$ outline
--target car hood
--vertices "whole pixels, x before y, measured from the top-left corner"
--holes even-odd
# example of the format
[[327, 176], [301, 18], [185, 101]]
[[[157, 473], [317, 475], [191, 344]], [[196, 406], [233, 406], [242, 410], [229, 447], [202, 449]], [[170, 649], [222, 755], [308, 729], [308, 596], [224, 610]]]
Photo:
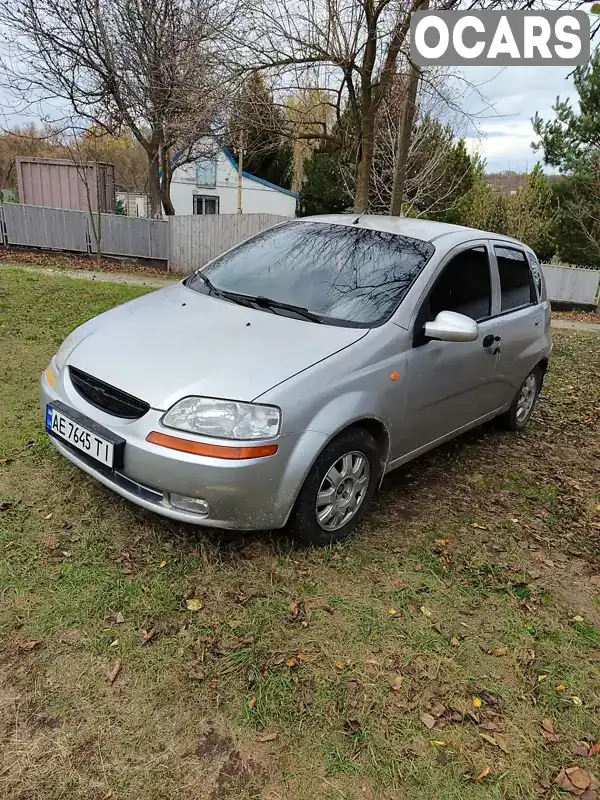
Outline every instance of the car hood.
[[155, 409], [165, 410], [182, 397], [194, 395], [251, 401], [281, 382], [359, 340], [368, 332], [364, 329], [324, 325], [246, 307], [199, 293], [179, 284], [136, 299], [86, 323], [82, 328], [83, 338], [68, 357], [67, 363], [84, 371], [147, 402]]

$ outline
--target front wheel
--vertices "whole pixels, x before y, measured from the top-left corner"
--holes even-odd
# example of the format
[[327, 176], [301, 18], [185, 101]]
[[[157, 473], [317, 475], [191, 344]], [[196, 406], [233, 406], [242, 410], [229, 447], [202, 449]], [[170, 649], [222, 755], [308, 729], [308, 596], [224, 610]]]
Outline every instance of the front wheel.
[[541, 389], [542, 379], [542, 372], [539, 366], [536, 366], [525, 379], [517, 393], [509, 410], [498, 418], [498, 422], [500, 426], [508, 430], [519, 431], [525, 428], [531, 416], [538, 396]]
[[373, 437], [364, 428], [353, 428], [341, 434], [329, 443], [316, 460], [301, 489], [288, 522], [288, 532], [295, 538], [308, 545], [321, 546], [337, 542], [349, 535], [364, 517], [381, 475], [381, 455]]

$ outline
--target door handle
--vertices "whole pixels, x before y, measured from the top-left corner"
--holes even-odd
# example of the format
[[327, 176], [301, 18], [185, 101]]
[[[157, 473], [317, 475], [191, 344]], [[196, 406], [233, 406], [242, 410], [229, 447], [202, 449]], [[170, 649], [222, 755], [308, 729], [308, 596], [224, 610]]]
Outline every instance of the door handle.
[[539, 326], [540, 325], [542, 321], [542, 317], [537, 317], [539, 318], [535, 318], [534, 323], [535, 326]]

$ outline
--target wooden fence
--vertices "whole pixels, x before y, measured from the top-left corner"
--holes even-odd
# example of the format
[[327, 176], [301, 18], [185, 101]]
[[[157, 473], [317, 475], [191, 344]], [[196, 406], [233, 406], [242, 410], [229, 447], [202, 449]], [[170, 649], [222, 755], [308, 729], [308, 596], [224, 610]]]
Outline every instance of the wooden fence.
[[221, 253], [248, 238], [274, 225], [286, 221], [286, 217], [262, 213], [242, 214], [195, 216], [174, 216], [169, 219], [169, 270], [181, 272], [189, 272], [202, 266]]
[[600, 270], [576, 267], [569, 265], [542, 264], [548, 295], [551, 301], [594, 306], [599, 302], [598, 295], [600, 280]]
[[[217, 255], [263, 230], [288, 219], [280, 215], [260, 214], [199, 215], [171, 217], [166, 221], [107, 214], [101, 214], [100, 250], [105, 255], [147, 259], [163, 262], [168, 270], [187, 273], [202, 266]], [[0, 246], [26, 246], [46, 249], [95, 254], [97, 250], [94, 228], [88, 214], [83, 212], [12, 203], [0, 203]], [[97, 217], [92, 223], [97, 226]]]
[[[144, 258], [157, 261], [169, 261], [169, 223], [164, 221], [145, 218], [133, 218], [111, 214], [101, 214], [100, 241], [100, 249], [103, 254], [113, 256], [127, 256], [137, 258]], [[93, 254], [97, 252], [96, 238], [90, 229], [90, 250]], [[93, 224], [97, 224], [96, 218]]]
[[[188, 273], [198, 268], [228, 249], [263, 230], [287, 220], [281, 216], [261, 213], [249, 214], [174, 216], [167, 221], [102, 214], [101, 252], [107, 255], [148, 259], [163, 263], [169, 271]], [[23, 246], [91, 254], [96, 252], [96, 244], [89, 218], [84, 212], [10, 203], [0, 203], [0, 246]], [[600, 270], [590, 269], [557, 264], [542, 264], [550, 301], [595, 306], [599, 304]]]

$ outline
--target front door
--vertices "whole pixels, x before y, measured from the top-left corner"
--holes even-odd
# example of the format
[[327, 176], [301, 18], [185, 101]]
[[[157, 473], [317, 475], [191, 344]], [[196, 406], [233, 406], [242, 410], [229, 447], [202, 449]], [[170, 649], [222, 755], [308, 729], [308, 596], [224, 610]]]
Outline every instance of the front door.
[[[413, 320], [412, 345], [407, 354], [407, 429], [403, 444], [406, 454], [428, 446], [476, 420], [484, 418], [500, 406], [495, 376], [501, 322], [494, 317], [497, 305], [497, 277], [491, 270], [488, 244], [484, 240], [459, 246], [449, 253], [432, 282]], [[467, 315], [478, 323], [479, 333], [477, 340], [470, 342], [445, 342], [426, 339], [423, 331], [425, 322], [432, 320], [444, 309]]]

